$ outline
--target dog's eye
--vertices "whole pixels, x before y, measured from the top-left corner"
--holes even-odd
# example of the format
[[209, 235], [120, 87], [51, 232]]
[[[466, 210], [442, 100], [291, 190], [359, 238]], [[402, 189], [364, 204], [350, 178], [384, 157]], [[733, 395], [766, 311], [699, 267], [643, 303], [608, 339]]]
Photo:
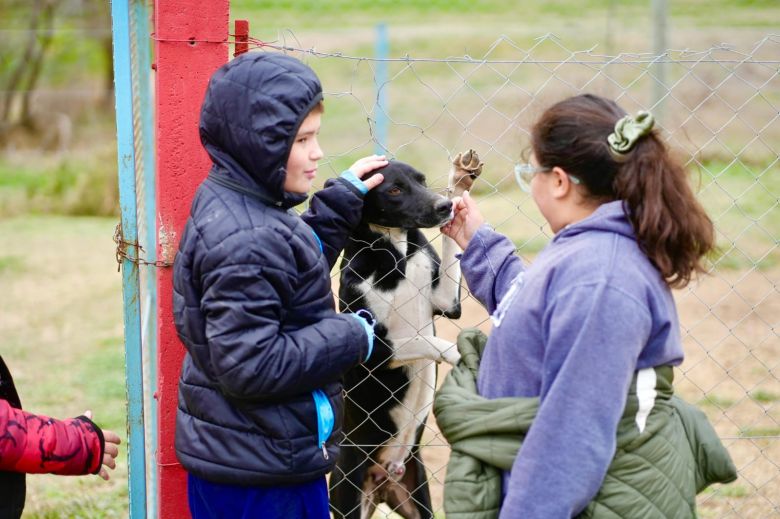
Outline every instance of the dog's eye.
[[401, 194], [401, 189], [397, 187], [393, 187], [387, 191], [387, 195], [388, 194], [392, 196], [397, 196]]

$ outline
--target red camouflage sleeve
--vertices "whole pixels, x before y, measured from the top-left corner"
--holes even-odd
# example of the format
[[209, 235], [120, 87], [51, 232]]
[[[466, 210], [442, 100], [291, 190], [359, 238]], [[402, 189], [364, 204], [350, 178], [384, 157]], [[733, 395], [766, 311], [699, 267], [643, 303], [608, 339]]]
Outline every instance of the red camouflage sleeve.
[[105, 444], [101, 429], [85, 416], [64, 420], [59, 420], [13, 408], [6, 400], [0, 399], [0, 470], [27, 473], [50, 473], [62, 475], [97, 474], [101, 467]]

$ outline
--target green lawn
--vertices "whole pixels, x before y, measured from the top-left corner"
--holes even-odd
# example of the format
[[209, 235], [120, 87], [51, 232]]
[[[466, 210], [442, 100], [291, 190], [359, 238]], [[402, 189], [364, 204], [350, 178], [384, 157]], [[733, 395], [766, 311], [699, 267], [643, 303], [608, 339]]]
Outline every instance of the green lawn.
[[[115, 220], [108, 218], [83, 218], [52, 216], [24, 216], [0, 221], [0, 284], [5, 295], [0, 301], [0, 333], [3, 357], [12, 371], [24, 407], [30, 411], [60, 418], [77, 416], [90, 409], [100, 427], [116, 431], [125, 441], [125, 399], [121, 277], [117, 271], [112, 238]], [[119, 465], [108, 483], [95, 476], [74, 477], [35, 475], [28, 477], [28, 499], [24, 517], [37, 518], [72, 517], [76, 518], [121, 517], [127, 515], [127, 487], [126, 444], [120, 448]]]

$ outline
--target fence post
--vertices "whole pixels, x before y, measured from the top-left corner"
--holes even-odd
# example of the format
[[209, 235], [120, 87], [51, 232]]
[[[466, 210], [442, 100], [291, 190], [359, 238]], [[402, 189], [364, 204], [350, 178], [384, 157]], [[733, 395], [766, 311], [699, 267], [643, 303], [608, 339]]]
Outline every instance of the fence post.
[[388, 86], [388, 65], [386, 60], [389, 53], [389, 41], [386, 23], [381, 23], [376, 26], [377, 36], [375, 51], [376, 62], [375, 63], [375, 75], [374, 79], [376, 94], [376, 102], [374, 110], [375, 130], [375, 154], [387, 154], [387, 135], [388, 131], [387, 98], [386, 94]]
[[[154, 111], [151, 84], [151, 65], [150, 10], [147, 0], [131, 0], [130, 26], [133, 37], [132, 53], [133, 121], [136, 155], [136, 187], [138, 239], [142, 247], [144, 259], [151, 264], [140, 267], [139, 278], [141, 289], [141, 335], [144, 390], [144, 406], [145, 452], [149, 460], [156, 460], [157, 418], [157, 407], [153, 389], [156, 385], [157, 324], [156, 313], [157, 306], [156, 301], [156, 228]], [[147, 514], [157, 510], [157, 477], [155, 463], [146, 463], [146, 502]]]
[[[191, 200], [196, 188], [208, 172], [210, 162], [200, 143], [198, 132], [199, 112], [210, 74], [228, 60], [228, 42], [229, 0], [211, 0], [205, 3], [189, 0], [155, 0], [155, 28], [157, 144], [157, 161], [158, 259], [172, 263], [178, 246], [178, 239], [188, 216]], [[172, 269], [160, 269], [157, 276], [158, 354], [158, 413], [159, 519], [180, 519], [189, 517], [186, 492], [186, 474], [178, 462], [174, 449], [175, 418], [177, 405], [177, 386], [184, 350], [177, 336], [172, 317]]]
[[118, 175], [121, 219], [117, 240], [118, 251], [122, 256], [121, 270], [122, 274], [124, 321], [125, 365], [127, 393], [127, 431], [129, 514], [131, 519], [142, 519], [146, 517], [146, 501], [143, 399], [143, 375], [139, 267], [138, 263], [139, 251], [137, 224], [136, 161], [132, 74], [132, 37], [129, 0], [114, 0], [111, 5], [117, 136]]
[[248, 51], [249, 45], [248, 46], [249, 30], [249, 22], [246, 20], [235, 20], [234, 24], [235, 30], [235, 40], [234, 57], [242, 54]]
[[662, 116], [664, 100], [668, 92], [666, 80], [666, 53], [668, 49], [667, 42], [667, 0], [652, 0], [653, 22], [653, 51], [656, 62], [654, 66], [653, 99], [653, 111], [658, 120]]

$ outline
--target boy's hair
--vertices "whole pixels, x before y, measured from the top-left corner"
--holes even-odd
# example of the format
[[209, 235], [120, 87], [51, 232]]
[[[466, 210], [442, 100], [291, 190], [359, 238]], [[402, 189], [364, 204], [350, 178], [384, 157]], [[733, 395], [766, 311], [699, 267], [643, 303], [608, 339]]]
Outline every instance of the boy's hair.
[[322, 114], [324, 111], [324, 105], [323, 101], [319, 101], [311, 110], [308, 114]]
[[607, 136], [614, 131], [616, 122], [627, 114], [614, 102], [591, 94], [583, 94], [566, 99], [548, 108], [532, 128], [531, 143], [534, 154], [540, 166], [550, 168], [557, 166], [581, 180], [589, 197], [603, 201], [622, 200], [637, 237], [640, 247], [660, 271], [670, 287], [685, 287], [695, 273], [705, 271], [701, 258], [716, 246], [712, 222], [696, 198], [688, 182], [686, 171], [680, 162], [672, 157], [655, 130], [639, 140], [623, 161], [618, 161], [611, 155]]

